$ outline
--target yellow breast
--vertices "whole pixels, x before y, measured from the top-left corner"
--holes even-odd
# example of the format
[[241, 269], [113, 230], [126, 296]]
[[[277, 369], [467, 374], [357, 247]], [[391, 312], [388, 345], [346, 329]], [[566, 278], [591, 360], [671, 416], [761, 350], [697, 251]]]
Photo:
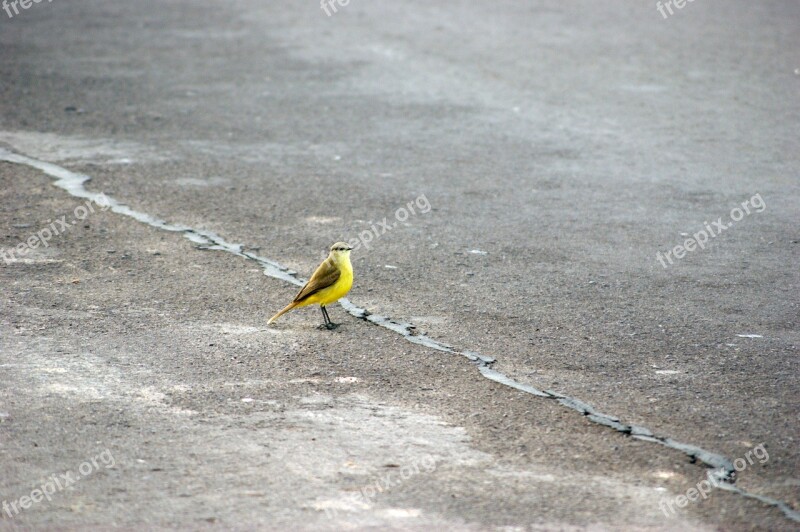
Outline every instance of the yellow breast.
[[327, 305], [335, 302], [346, 295], [351, 289], [353, 281], [353, 271], [352, 266], [348, 257], [340, 262], [338, 265], [340, 269], [340, 276], [334, 284], [320, 291], [309, 298], [309, 304], [318, 303], [321, 305]]

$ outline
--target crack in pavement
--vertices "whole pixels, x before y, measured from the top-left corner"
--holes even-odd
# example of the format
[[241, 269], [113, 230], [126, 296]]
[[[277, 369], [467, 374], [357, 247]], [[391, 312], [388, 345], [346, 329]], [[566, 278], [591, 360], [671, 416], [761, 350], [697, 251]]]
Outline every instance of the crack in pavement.
[[[593, 407], [577, 399], [548, 390], [543, 391], [529, 385], [518, 382], [492, 368], [497, 359], [472, 351], [460, 350], [418, 332], [413, 324], [394, 320], [389, 317], [374, 314], [344, 298], [339, 303], [352, 316], [400, 334], [409, 342], [442, 352], [462, 356], [474, 364], [485, 378], [534, 396], [552, 400], [585, 416], [592, 422], [640, 440], [662, 445], [681, 452], [694, 461], [698, 461], [713, 469], [708, 474], [713, 486], [780, 509], [787, 518], [800, 523], [800, 513], [784, 502], [776, 499], [748, 492], [734, 485], [736, 471], [732, 461], [726, 457], [694, 445], [680, 442], [666, 436], [660, 436], [643, 426], [623, 423], [619, 418], [596, 411]], [[263, 269], [265, 275], [300, 286], [306, 282], [297, 273], [273, 261], [244, 250], [243, 244], [231, 244], [215, 233], [165, 221], [134, 209], [106, 195], [89, 192], [83, 185], [92, 178], [59, 166], [0, 148], [0, 161], [26, 166], [39, 170], [55, 179], [54, 185], [64, 190], [73, 196], [98, 202], [101, 198], [111, 211], [127, 216], [156, 228], [182, 234], [200, 249], [223, 251], [258, 263]]]

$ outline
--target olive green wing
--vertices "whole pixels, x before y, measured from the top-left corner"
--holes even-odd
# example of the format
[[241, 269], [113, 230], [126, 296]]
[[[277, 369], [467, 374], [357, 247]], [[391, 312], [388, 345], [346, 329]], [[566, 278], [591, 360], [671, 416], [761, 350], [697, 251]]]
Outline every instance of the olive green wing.
[[339, 278], [341, 274], [339, 269], [333, 265], [331, 261], [326, 259], [317, 269], [312, 276], [295, 297], [293, 302], [300, 302], [318, 292], [333, 285]]

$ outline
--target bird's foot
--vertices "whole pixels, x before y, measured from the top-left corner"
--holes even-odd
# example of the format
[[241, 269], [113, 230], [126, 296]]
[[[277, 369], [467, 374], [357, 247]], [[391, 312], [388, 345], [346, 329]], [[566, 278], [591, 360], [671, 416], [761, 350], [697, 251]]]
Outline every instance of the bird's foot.
[[321, 330], [333, 330], [339, 327], [340, 324], [330, 323], [326, 323], [328, 324], [323, 324], [318, 327]]

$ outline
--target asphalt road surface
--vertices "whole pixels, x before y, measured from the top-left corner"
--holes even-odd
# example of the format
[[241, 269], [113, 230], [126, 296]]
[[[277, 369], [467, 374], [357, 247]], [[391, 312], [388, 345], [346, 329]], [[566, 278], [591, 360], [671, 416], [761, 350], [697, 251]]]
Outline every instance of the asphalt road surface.
[[[172, 528], [193, 529], [598, 530], [796, 530], [800, 527], [799, 368], [800, 340], [800, 2], [717, 1], [620, 3], [580, 1], [334, 2], [60, 1], [12, 3], [0, 18], [0, 529]], [[295, 311], [266, 327], [336, 240], [352, 241], [356, 280], [347, 304], [329, 310], [338, 330], [320, 330], [321, 314], [312, 308]]]

